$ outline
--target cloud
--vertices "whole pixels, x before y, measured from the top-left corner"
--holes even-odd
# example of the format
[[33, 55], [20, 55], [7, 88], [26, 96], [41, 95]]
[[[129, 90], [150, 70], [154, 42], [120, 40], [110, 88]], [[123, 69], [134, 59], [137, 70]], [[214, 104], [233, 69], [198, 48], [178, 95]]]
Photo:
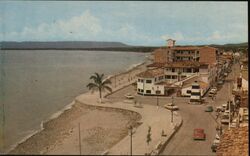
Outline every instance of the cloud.
[[173, 33], [172, 35], [165, 34], [160, 37], [161, 38], [164, 40], [166, 40], [170, 38], [175, 40], [180, 43], [189, 43], [193, 44], [200, 43], [221, 43], [234, 42], [235, 40], [244, 42], [248, 38], [241, 34], [243, 33], [241, 30], [241, 33], [236, 30], [233, 32], [228, 32], [224, 33], [217, 30], [205, 36], [206, 35], [199, 33], [201, 32], [197, 32], [191, 35], [193, 36], [189, 36], [180, 32]]
[[165, 40], [170, 39], [170, 38], [175, 40], [182, 41], [185, 39], [182, 33], [180, 32], [176, 32], [171, 35], [166, 34], [161, 36], [162, 39]]
[[79, 16], [75, 16], [69, 19], [65, 20], [58, 20], [51, 23], [41, 23], [39, 26], [35, 27], [24, 27], [21, 32], [14, 32], [6, 33], [5, 38], [5, 39], [9, 40], [13, 39], [26, 40], [56, 40], [63, 39], [67, 40], [70, 39], [74, 40], [85, 39], [87, 40], [92, 39], [100, 33], [102, 32], [102, 27], [100, 23], [99, 19], [94, 16], [88, 11], [88, 10], [84, 12]]

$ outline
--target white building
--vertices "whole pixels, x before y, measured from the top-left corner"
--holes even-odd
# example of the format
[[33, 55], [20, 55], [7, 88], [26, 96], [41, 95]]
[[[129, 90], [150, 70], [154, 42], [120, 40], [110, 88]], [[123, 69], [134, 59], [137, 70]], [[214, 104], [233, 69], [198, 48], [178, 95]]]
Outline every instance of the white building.
[[157, 83], [165, 81], [164, 74], [164, 69], [160, 68], [156, 69], [151, 69], [141, 73], [136, 76], [138, 76], [137, 85], [137, 93], [143, 95], [156, 95], [157, 92], [158, 94], [159, 95], [164, 95], [164, 85], [157, 85]]

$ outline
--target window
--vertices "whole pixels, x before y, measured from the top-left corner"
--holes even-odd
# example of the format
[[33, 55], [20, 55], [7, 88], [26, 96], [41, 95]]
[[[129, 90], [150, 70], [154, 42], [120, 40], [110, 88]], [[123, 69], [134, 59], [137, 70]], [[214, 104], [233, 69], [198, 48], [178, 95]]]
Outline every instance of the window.
[[172, 79], [177, 79], [177, 76], [176, 75], [172, 75]]
[[187, 94], [191, 94], [191, 90], [187, 90], [186, 92]]
[[157, 80], [157, 78], [155, 78], [155, 83]]
[[171, 79], [171, 75], [166, 75], [166, 79]]
[[199, 72], [199, 68], [195, 68], [194, 71], [194, 73]]
[[147, 95], [148, 94], [151, 94], [151, 90], [146, 90]]
[[141, 80], [142, 84], [144, 81], [142, 78]]
[[138, 82], [142, 81], [140, 80], [142, 79], [138, 79]]
[[175, 68], [172, 68], [172, 72], [175, 72]]
[[142, 89], [139, 91], [144, 92], [144, 90]]
[[192, 92], [191, 95], [200, 96], [200, 92]]
[[140, 89], [138, 89], [138, 92], [140, 92]]
[[146, 83], [152, 83], [152, 80], [146, 80]]
[[186, 69], [187, 73], [191, 73], [192, 71], [192, 69], [190, 68], [188, 68]]
[[156, 90], [156, 94], [158, 95], [162, 93], [161, 92], [160, 90]]
[[192, 86], [192, 89], [200, 89], [200, 86], [196, 85]]

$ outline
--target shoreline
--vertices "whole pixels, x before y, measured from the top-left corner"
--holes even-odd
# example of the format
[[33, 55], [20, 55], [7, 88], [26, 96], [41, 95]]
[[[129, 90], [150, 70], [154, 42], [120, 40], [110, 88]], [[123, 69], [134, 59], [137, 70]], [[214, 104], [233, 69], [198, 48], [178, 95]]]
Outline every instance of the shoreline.
[[[80, 94], [75, 97], [72, 102], [63, 107], [62, 109], [54, 113], [45, 120], [41, 121], [39, 130], [34, 130], [34, 132], [26, 136], [21, 139], [17, 143], [12, 145], [8, 150], [7, 148], [5, 153], [8, 154], [18, 148], [18, 146], [24, 143], [34, 136], [37, 135], [46, 129], [46, 124], [47, 124], [52, 121], [57, 119], [62, 115], [68, 110], [70, 110], [77, 104], [76, 99], [79, 95], [86, 94], [90, 93], [92, 91], [87, 91], [85, 92]], [[119, 77], [125, 77], [122, 75], [125, 75], [136, 70], [137, 70], [138, 67], [144, 67], [147, 63], [149, 60], [147, 59], [143, 61], [143, 62], [131, 65], [130, 67], [126, 69], [122, 72], [112, 75], [107, 76], [106, 80], [107, 79], [109, 79], [112, 83], [112, 79]], [[114, 92], [123, 88], [129, 84], [124, 84], [126, 85], [121, 85], [118, 87], [112, 87], [111, 85], [112, 91], [113, 92]], [[103, 98], [107, 97], [105, 96], [107, 95], [103, 95]], [[122, 110], [124, 111], [128, 111], [129, 113], [129, 110]], [[90, 106], [87, 104], [83, 104], [88, 106]], [[113, 110], [116, 110], [114, 107]], [[130, 80], [129, 83], [131, 83]]]

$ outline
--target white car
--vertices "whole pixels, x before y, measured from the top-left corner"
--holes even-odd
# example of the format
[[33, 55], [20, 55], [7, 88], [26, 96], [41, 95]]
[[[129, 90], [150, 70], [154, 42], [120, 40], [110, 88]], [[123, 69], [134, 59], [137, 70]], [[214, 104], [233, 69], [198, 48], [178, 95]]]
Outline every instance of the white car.
[[209, 97], [211, 97], [217, 93], [217, 88], [211, 88], [209, 92]]
[[164, 105], [165, 108], [171, 110], [178, 110], [179, 109], [178, 106], [175, 105], [171, 103]]
[[129, 94], [127, 94], [124, 96], [128, 99], [134, 99], [134, 95], [133, 97], [132, 95], [128, 93]]
[[223, 112], [224, 111], [222, 106], [218, 106], [217, 108], [216, 106], [216, 112]]

